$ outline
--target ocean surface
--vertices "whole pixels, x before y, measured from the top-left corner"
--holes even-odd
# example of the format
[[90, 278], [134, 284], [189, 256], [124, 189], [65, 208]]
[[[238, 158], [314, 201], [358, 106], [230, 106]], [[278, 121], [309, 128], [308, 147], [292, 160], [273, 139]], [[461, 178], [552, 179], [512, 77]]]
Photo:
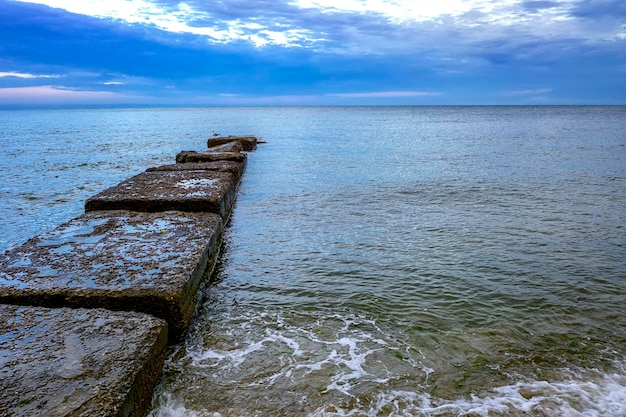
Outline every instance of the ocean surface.
[[177, 151], [203, 149], [211, 132], [258, 135], [268, 141], [251, 154], [223, 245], [222, 258], [186, 341], [172, 349], [156, 392], [150, 417], [345, 416], [626, 416], [626, 107], [312, 107], [304, 108], [230, 108], [38, 110], [0, 111], [0, 250], [5, 250], [82, 213], [86, 198], [152, 166], [172, 162]]

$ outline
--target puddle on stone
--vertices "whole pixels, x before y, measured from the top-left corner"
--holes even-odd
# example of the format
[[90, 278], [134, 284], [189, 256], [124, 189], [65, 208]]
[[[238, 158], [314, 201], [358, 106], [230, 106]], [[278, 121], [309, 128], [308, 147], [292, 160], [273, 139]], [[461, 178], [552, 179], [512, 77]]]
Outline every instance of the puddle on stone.
[[108, 219], [91, 219], [85, 224], [80, 224], [70, 223], [67, 226], [42, 236], [42, 238], [37, 244], [38, 247], [54, 246], [59, 246], [67, 244], [93, 244], [97, 243], [104, 238], [104, 234], [93, 234], [96, 228], [107, 223]]
[[0, 283], [5, 287], [10, 287], [18, 289], [23, 289], [27, 287], [27, 283], [25, 280], [27, 274], [22, 272], [18, 272], [18, 273], [11, 275], [4, 273], [0, 273]]
[[45, 265], [46, 266], [38, 266], [34, 268], [36, 268], [38, 272], [37, 276], [41, 278], [44, 278], [55, 277], [59, 276], [59, 271], [49, 266]]
[[16, 261], [7, 266], [9, 267], [7, 268], [18, 268], [31, 266], [32, 264], [31, 260], [27, 258], [23, 258], [21, 259]]
[[82, 364], [82, 360], [86, 354], [85, 350], [79, 337], [73, 333], [69, 335], [65, 336], [65, 348], [61, 357], [63, 358], [61, 366], [57, 370], [57, 374], [65, 379], [70, 379], [78, 377], [86, 372]]
[[69, 244], [65, 244], [63, 245], [58, 247], [50, 250], [50, 252], [56, 255], [64, 255], [70, 253], [74, 248], [75, 247]]
[[186, 189], [204, 187], [213, 187], [217, 181], [213, 179], [202, 178], [204, 179], [190, 179], [178, 181], [176, 184], [176, 186]]

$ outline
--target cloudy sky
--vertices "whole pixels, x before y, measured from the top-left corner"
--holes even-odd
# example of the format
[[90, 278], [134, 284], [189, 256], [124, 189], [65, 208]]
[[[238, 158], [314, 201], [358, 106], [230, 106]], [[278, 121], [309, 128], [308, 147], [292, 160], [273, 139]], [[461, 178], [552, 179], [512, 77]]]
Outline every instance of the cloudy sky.
[[243, 105], [461, 104], [626, 104], [626, 0], [184, 0], [0, 0], [0, 106], [63, 105]]

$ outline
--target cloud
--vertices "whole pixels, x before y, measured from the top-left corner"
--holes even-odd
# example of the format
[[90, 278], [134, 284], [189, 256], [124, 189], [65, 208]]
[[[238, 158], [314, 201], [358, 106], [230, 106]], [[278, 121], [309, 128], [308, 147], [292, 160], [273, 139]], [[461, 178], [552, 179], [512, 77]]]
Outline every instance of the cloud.
[[502, 95], [510, 97], [521, 96], [538, 95], [542, 95], [547, 94], [553, 91], [553, 89], [551, 88], [539, 88], [537, 89], [531, 89], [511, 91], [504, 92]]
[[319, 95], [290, 95], [248, 96], [228, 94], [220, 94], [221, 98], [209, 97], [205, 98], [205, 103], [213, 103], [221, 105], [233, 105], [256, 106], [276, 105], [281, 106], [299, 106], [324, 104]]
[[[149, 25], [168, 32], [196, 35], [207, 38], [211, 43], [219, 44], [240, 41], [246, 41], [258, 47], [267, 45], [302, 46], [316, 40], [310, 38], [310, 33], [307, 29], [292, 27], [284, 17], [280, 23], [270, 20], [263, 20], [248, 14], [245, 19], [236, 18], [232, 19], [217, 18], [212, 14], [213, 4], [209, 3], [179, 2], [153, 2], [142, 0], [73, 1], [63, 0], [31, 0], [27, 2], [65, 10], [76, 14], [118, 20], [131, 24]], [[259, 10], [262, 2], [254, 2], [255, 12]], [[250, 6], [238, 10], [250, 10]], [[274, 6], [265, 9], [274, 10]]]
[[378, 92], [347, 93], [339, 93], [329, 94], [327, 95], [333, 97], [352, 98], [384, 98], [417, 97], [438, 96], [442, 94], [437, 92], [419, 91], [380, 91]]
[[562, 5], [561, 3], [554, 1], [522, 1], [522, 7], [527, 10], [536, 11], [561, 7]]
[[12, 77], [26, 79], [32, 79], [45, 78], [43, 79], [52, 78], [59, 78], [62, 76], [58, 75], [36, 74], [25, 73], [17, 72], [0, 72], [0, 78], [8, 77]]
[[80, 91], [47, 85], [45, 86], [9, 88], [0, 88], [0, 105], [48, 105], [71, 104], [109, 104], [141, 102], [147, 102], [148, 97], [137, 97], [102, 91]]
[[[264, 47], [270, 45], [313, 48], [317, 50], [341, 50], [345, 53], [403, 48], [422, 43], [432, 45], [429, 39], [453, 32], [461, 39], [500, 36], [503, 31], [511, 30], [539, 37], [561, 37], [565, 34], [576, 37], [577, 21], [567, 17], [589, 14], [594, 8], [576, 0], [541, 1], [503, 0], [451, 0], [435, 2], [416, 2], [412, 0], [281, 0], [268, 1], [228, 0], [213, 2], [190, 0], [184, 2], [168, 0], [93, 0], [77, 2], [72, 0], [30, 0], [29, 2], [59, 8], [73, 13], [151, 26], [167, 32], [198, 36], [213, 44], [246, 42], [256, 47]], [[606, 11], [625, 9], [620, 0], [594, 0], [593, 4]], [[587, 32], [581, 37], [593, 41], [593, 33]], [[459, 42], [451, 36], [446, 38], [450, 44]], [[611, 31], [622, 31], [618, 27]]]
[[578, 17], [589, 18], [609, 17], [615, 19], [624, 19], [626, 16], [626, 3], [622, 0], [586, 0], [577, 3], [572, 9], [572, 16]]
[[[340, 53], [345, 55], [382, 54], [411, 51], [414, 56], [455, 56], [471, 54], [473, 44], [506, 40], [510, 45], [531, 43], [547, 45], [561, 41], [604, 42], [608, 39], [619, 40], [625, 29], [617, 24], [592, 26], [571, 17], [581, 15], [585, 9], [578, 0], [542, 1], [502, 0], [452, 0], [436, 2], [416, 2], [412, 0], [277, 0], [270, 1], [224, 0], [220, 2], [164, 0], [93, 0], [78, 2], [67, 0], [32, 0], [28, 3], [44, 4], [82, 15], [132, 24], [125, 30], [139, 35], [138, 25], [142, 26], [141, 37], [180, 46], [185, 44], [200, 49], [223, 45], [231, 45], [238, 49], [243, 42], [254, 48], [282, 47], [307, 48], [320, 53]], [[595, 0], [599, 5], [611, 3], [605, 9], [624, 9], [611, 0]]]
[[[435, 2], [418, 2], [406, 0], [256, 0], [187, 1], [171, 0], [87, 0], [80, 2], [65, 0], [0, 0], [0, 50], [0, 70], [7, 74], [30, 74], [34, 77], [0, 76], [0, 87], [12, 88], [49, 86], [50, 80], [36, 74], [58, 74], [67, 90], [114, 92], [122, 97], [144, 97], [149, 104], [154, 96], [169, 103], [270, 103], [304, 102], [309, 103], [479, 103], [528, 97], [533, 95], [502, 95], [503, 90], [514, 92], [534, 89], [526, 86], [547, 85], [579, 101], [589, 96], [615, 103], [626, 96], [625, 76], [626, 60], [626, 36], [621, 3], [605, 0], [557, 0], [549, 1], [501, 0], [454, 0]], [[594, 4], [602, 10], [593, 12]]]

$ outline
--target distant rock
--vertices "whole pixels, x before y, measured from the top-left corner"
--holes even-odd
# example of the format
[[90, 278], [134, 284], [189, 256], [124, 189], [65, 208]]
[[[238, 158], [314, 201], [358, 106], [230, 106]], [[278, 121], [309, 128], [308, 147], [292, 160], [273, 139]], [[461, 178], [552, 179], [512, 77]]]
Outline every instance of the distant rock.
[[242, 151], [243, 147], [241, 142], [237, 140], [237, 141], [228, 142], [221, 145], [217, 145], [209, 148], [205, 151], [210, 152], [229, 152], [238, 153]]
[[257, 146], [258, 140], [255, 136], [236, 136], [230, 135], [228, 136], [224, 136], [212, 137], [208, 139], [207, 143], [207, 147], [210, 148], [228, 143], [237, 141], [241, 143], [244, 151], [250, 151], [255, 150]]
[[221, 161], [225, 161], [246, 162], [246, 154], [242, 153], [228, 152], [207, 152], [185, 151], [181, 151], [176, 156], [176, 162], [179, 163], [202, 162]]

